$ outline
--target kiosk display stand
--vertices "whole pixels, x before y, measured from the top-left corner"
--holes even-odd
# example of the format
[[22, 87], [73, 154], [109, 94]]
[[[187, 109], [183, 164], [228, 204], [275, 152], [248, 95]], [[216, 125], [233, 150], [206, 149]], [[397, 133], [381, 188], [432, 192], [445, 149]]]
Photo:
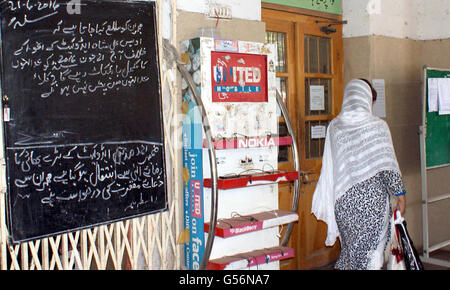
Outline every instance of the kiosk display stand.
[[[275, 73], [276, 47], [271, 44], [200, 37], [181, 43], [181, 55], [170, 48], [177, 60], [177, 66], [182, 75], [183, 113], [183, 149], [184, 209], [185, 231], [189, 233], [185, 248], [185, 264], [187, 269], [279, 269], [279, 261], [294, 257], [294, 250], [286, 247], [294, 223], [298, 221], [297, 211], [299, 170], [297, 148], [287, 111], [276, 89]], [[290, 211], [280, 210], [278, 202], [278, 185], [282, 182], [294, 182], [295, 192]], [[291, 146], [295, 167], [290, 171], [278, 171], [278, 146]], [[277, 104], [288, 125], [289, 136], [278, 136]]]

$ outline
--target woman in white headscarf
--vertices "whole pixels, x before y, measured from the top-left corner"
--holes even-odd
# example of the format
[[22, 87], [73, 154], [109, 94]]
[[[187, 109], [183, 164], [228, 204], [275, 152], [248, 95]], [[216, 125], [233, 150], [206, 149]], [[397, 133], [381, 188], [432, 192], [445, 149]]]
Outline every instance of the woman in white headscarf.
[[341, 113], [334, 119], [330, 123], [327, 131], [321, 173], [313, 198], [312, 207], [312, 212], [317, 218], [327, 223], [327, 237], [325, 242], [327, 246], [332, 246], [339, 236], [341, 245], [341, 254], [335, 266], [336, 269], [381, 269], [384, 261], [384, 251], [390, 236], [390, 221], [392, 214], [389, 194], [398, 197], [397, 208], [403, 214], [405, 210], [405, 189], [393, 146], [390, 132], [387, 123], [372, 114], [372, 104], [376, 96], [376, 92], [367, 80], [357, 79], [349, 82], [345, 89]]

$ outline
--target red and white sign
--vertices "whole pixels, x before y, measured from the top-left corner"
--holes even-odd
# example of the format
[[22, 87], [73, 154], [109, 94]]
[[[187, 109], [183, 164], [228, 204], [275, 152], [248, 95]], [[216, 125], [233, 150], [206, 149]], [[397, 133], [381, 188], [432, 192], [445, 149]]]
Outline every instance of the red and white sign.
[[[283, 136], [279, 137], [251, 137], [235, 138], [227, 139], [225, 138], [217, 140], [214, 140], [214, 148], [217, 150], [227, 149], [244, 148], [256, 148], [260, 147], [283, 146], [287, 146], [292, 144], [292, 138], [288, 136]], [[203, 141], [203, 148], [207, 148], [207, 143], [205, 139]]]
[[267, 55], [222, 52], [212, 51], [211, 56], [212, 88], [212, 102], [268, 102], [267, 67]]
[[256, 250], [251, 252], [243, 253], [233, 256], [228, 256], [212, 260], [210, 260], [207, 266], [207, 270], [238, 270], [247, 268], [263, 264], [266, 264], [270, 262], [288, 259], [294, 257], [294, 249], [285, 247], [275, 247], [273, 248], [267, 248], [260, 250]]
[[[245, 175], [234, 177], [218, 178], [218, 189], [229, 189], [246, 187], [262, 185], [274, 183], [279, 183], [291, 181], [298, 179], [298, 171], [276, 171], [278, 172], [271, 173], [257, 174]], [[203, 185], [207, 188], [211, 188], [212, 181], [211, 178], [205, 178]]]

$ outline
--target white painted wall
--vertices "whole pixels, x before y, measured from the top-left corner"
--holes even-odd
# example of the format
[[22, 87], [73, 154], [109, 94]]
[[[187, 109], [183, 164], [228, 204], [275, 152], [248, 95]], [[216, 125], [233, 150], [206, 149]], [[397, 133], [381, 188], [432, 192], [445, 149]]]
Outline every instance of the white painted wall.
[[417, 31], [418, 38], [425, 40], [450, 38], [450, 0], [414, 0], [417, 4], [417, 12], [420, 24]]
[[177, 0], [177, 8], [184, 11], [200, 13], [205, 14], [208, 10], [208, 5], [211, 3], [216, 3], [220, 5], [226, 5], [231, 7], [232, 11], [232, 18], [261, 21], [261, 0], [196, 0]]
[[371, 21], [369, 13], [366, 10], [369, 0], [344, 0], [342, 4], [343, 16], [342, 14], [343, 20], [348, 20], [348, 24], [343, 25], [343, 37], [353, 37], [366, 36], [371, 34], [370, 29], [370, 25]]
[[[343, 19], [348, 20], [348, 24], [344, 26], [343, 37], [352, 37], [372, 35], [388, 36], [398, 38], [408, 38], [418, 40], [425, 40], [450, 38], [450, 0], [342, 0]], [[216, 3], [222, 5], [228, 5], [232, 10], [232, 17], [241, 19], [261, 21], [261, 0], [177, 0], [177, 7], [179, 10], [206, 14], [209, 3]]]
[[162, 37], [165, 39], [172, 39], [172, 13], [171, 0], [163, 0], [160, 5], [162, 6], [162, 7], [158, 9], [162, 9], [162, 15], [161, 13], [162, 21]]
[[[415, 3], [415, 0], [398, 0], [394, 1], [390, 0], [389, 1], [381, 0], [373, 0], [369, 2], [369, 6], [367, 10], [371, 17], [370, 27], [372, 34], [392, 37], [417, 39], [416, 33], [418, 25], [420, 25], [420, 21], [417, 15]], [[371, 10], [371, 5], [375, 5], [375, 9]]]
[[344, 25], [343, 34], [344, 38], [372, 35], [376, 35], [400, 38], [408, 38], [416, 40], [425, 40], [449, 38], [450, 34], [450, 0], [343, 0], [343, 19], [348, 21], [348, 25]]

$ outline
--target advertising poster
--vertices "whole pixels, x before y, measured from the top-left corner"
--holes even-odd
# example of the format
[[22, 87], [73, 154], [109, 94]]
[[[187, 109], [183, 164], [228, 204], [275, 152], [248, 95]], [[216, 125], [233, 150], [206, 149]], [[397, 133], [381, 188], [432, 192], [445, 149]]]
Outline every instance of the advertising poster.
[[268, 102], [267, 76], [267, 56], [263, 55], [223, 52], [211, 51], [211, 58], [212, 86], [212, 102]]
[[203, 256], [205, 244], [203, 206], [203, 183], [202, 150], [202, 124], [194, 121], [199, 119], [199, 113], [197, 109], [193, 107], [185, 117], [183, 121], [183, 155], [184, 185], [184, 223], [185, 229], [189, 231], [189, 240], [185, 247], [185, 263], [187, 268], [193, 270], [199, 269]]

